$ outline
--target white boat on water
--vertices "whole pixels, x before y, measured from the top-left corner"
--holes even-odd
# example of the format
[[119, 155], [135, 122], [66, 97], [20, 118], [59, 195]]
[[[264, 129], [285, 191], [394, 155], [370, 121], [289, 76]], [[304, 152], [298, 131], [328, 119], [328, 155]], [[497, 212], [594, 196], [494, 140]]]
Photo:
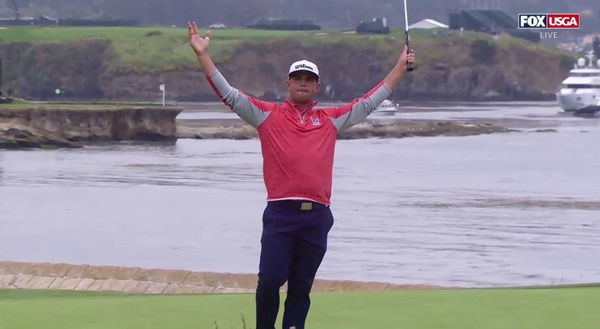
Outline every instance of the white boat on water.
[[397, 105], [395, 104], [391, 101], [386, 99], [375, 109], [373, 113], [375, 113], [385, 115], [393, 115], [397, 112], [399, 111]]
[[568, 77], [562, 83], [561, 88], [556, 95], [558, 103], [565, 111], [585, 113], [588, 112], [595, 113], [600, 110], [600, 60], [596, 60], [593, 52], [589, 52], [584, 58], [580, 58], [575, 65], [574, 69], [571, 70]]

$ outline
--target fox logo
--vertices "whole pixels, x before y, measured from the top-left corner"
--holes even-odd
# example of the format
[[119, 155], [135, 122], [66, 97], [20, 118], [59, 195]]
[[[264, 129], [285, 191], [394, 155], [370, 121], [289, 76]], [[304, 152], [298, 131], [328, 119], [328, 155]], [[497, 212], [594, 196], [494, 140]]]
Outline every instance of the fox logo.
[[320, 124], [320, 120], [317, 116], [316, 118], [311, 118], [312, 124], [314, 126], [319, 126], [321, 123]]
[[521, 29], [579, 29], [581, 25], [580, 18], [580, 14], [518, 14], [518, 28]]

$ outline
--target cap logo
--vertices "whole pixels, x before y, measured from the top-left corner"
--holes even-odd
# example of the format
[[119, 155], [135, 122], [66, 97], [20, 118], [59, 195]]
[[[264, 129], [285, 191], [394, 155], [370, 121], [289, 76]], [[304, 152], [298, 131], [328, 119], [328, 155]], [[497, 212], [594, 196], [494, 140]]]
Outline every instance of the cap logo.
[[298, 64], [300, 65], [296, 65], [295, 68], [297, 70], [302, 68], [307, 69], [311, 71], [313, 71], [313, 68], [305, 64]]

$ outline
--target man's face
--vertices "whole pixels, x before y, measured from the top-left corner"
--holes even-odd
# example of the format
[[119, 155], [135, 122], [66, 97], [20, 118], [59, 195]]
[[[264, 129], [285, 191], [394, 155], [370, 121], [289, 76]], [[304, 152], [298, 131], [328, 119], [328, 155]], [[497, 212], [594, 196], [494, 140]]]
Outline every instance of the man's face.
[[316, 93], [318, 92], [320, 85], [317, 78], [314, 74], [309, 72], [299, 71], [291, 74], [287, 82], [287, 86], [290, 96], [291, 100], [298, 104], [306, 104], [312, 101]]

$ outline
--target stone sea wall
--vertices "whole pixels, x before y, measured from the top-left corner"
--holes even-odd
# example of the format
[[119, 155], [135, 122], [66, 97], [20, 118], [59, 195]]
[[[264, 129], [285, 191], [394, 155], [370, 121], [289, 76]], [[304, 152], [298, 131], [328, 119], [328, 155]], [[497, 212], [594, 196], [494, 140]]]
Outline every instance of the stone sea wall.
[[78, 147], [77, 141], [141, 140], [175, 140], [177, 135], [175, 117], [181, 112], [181, 108], [165, 107], [121, 107], [117, 108], [105, 107], [82, 108], [54, 107], [12, 107], [0, 108], [0, 148], [45, 147]]
[[[194, 293], [254, 293], [258, 277], [253, 274], [243, 274], [198, 272], [182, 270], [148, 269], [136, 267], [101, 266], [20, 262], [0, 261], [0, 289], [44, 289], [86, 291], [109, 291], [134, 294], [171, 294]], [[383, 283], [347, 281], [316, 280], [313, 291], [377, 291], [423, 289], [433, 289], [438, 287], [418, 285], [398, 285]]]

